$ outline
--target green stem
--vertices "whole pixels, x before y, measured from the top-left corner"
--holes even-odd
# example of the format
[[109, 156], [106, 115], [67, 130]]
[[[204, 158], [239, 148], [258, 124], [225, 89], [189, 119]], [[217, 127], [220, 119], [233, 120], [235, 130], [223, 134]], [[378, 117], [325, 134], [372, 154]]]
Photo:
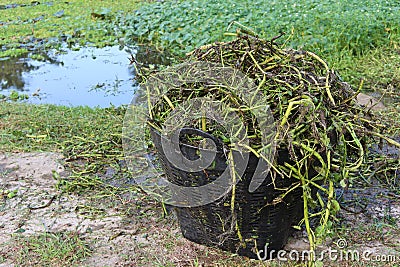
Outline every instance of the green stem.
[[306, 189], [307, 187], [307, 183], [305, 177], [302, 175], [300, 175], [300, 177], [303, 189], [303, 193], [302, 195], [303, 199], [303, 203], [304, 219], [306, 229], [310, 246], [310, 255], [313, 255], [315, 248], [315, 244], [314, 240], [315, 240], [314, 234], [311, 228], [309, 219], [308, 204], [308, 194]]

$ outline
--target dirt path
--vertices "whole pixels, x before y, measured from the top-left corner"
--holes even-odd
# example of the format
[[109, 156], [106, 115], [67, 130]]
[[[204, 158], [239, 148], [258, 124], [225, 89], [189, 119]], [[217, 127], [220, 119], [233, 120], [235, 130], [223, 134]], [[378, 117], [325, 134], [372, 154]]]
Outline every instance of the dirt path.
[[[0, 242], [3, 246], [3, 254], [13, 246], [11, 233], [20, 233], [24, 235], [31, 235], [43, 232], [76, 232], [89, 241], [94, 245], [94, 254], [84, 264], [90, 266], [116, 266], [121, 261], [120, 257], [124, 254], [129, 255], [134, 248], [135, 238], [115, 238], [112, 242], [108, 242], [111, 237], [123, 232], [125, 236], [136, 233], [138, 225], [129, 225], [122, 222], [123, 218], [117, 215], [116, 211], [111, 209], [107, 211], [107, 215], [101, 219], [89, 219], [79, 212], [79, 207], [85, 207], [86, 199], [73, 195], [60, 195], [55, 186], [57, 181], [53, 177], [53, 172], [57, 172], [60, 176], [67, 175], [63, 167], [59, 162], [62, 157], [55, 153], [25, 153], [10, 155], [1, 155], [0, 160], [0, 183], [2, 187], [10, 192], [16, 190], [14, 196], [3, 201], [0, 214]], [[12, 257], [2, 264], [2, 266], [12, 266]]]
[[[147, 199], [136, 195], [114, 203], [104, 203], [107, 201], [99, 201], [96, 207], [102, 213], [98, 216], [91, 216], [97, 211], [93, 209], [93, 200], [73, 194], [62, 194], [56, 188], [57, 176], [67, 177], [68, 175], [62, 164], [62, 155], [55, 153], [21, 153], [17, 154], [0, 154], [0, 255], [2, 259], [0, 266], [15, 266], [17, 249], [14, 236], [31, 236], [40, 233], [75, 232], [92, 248], [92, 255], [80, 262], [77, 266], [193, 266], [196, 261], [202, 266], [230, 266], [225, 264], [244, 263], [240, 257], [232, 258], [232, 255], [189, 242], [182, 237], [173, 215], [163, 219], [161, 208]], [[346, 240], [347, 249], [369, 250], [372, 254], [393, 255], [400, 256], [400, 201], [397, 196], [387, 196], [388, 192], [375, 188], [363, 193], [355, 190], [345, 193], [343, 201], [348, 203], [346, 210], [341, 210], [342, 224], [347, 230], [342, 238]], [[308, 248], [307, 240], [303, 234], [296, 234], [285, 248], [289, 250], [303, 250]], [[365, 207], [358, 211], [357, 206], [348, 204], [359, 202], [358, 197], [364, 197]], [[336, 246], [334, 242], [328, 242], [321, 250]], [[36, 266], [32, 262], [22, 266]], [[259, 265], [254, 262], [246, 261], [254, 266]], [[213, 265], [218, 261], [222, 265]]]

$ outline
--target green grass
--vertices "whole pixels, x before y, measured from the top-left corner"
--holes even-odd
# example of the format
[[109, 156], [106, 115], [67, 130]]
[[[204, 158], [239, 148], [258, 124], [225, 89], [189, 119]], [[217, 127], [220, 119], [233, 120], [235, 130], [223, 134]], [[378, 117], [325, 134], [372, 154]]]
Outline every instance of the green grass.
[[120, 162], [123, 158], [121, 135], [123, 118], [125, 113], [125, 107], [96, 108], [82, 107], [70, 107], [50, 105], [37, 105], [3, 102], [0, 106], [0, 151], [5, 152], [36, 151], [58, 151], [63, 153], [66, 161], [66, 166], [73, 172], [70, 177], [59, 181], [58, 186], [62, 191], [80, 193], [88, 189], [97, 190], [97, 194], [116, 192], [112, 186], [108, 186], [97, 176], [105, 172], [107, 168], [113, 168], [120, 176], [129, 175], [128, 171], [120, 166]]
[[364, 88], [370, 91], [377, 91], [384, 92], [387, 88], [387, 93], [391, 93], [394, 96], [399, 96], [400, 90], [400, 46], [392, 48], [390, 46], [386, 47], [382, 47], [366, 51], [363, 56], [343, 59], [341, 63], [343, 71], [343, 78], [347, 81], [355, 85], [359, 83], [361, 78], [365, 79]]
[[18, 235], [14, 236], [15, 241], [14, 250], [8, 257], [12, 258], [15, 266], [51, 266], [55, 267], [68, 266], [79, 266], [79, 261], [90, 255], [90, 250], [87, 244], [75, 233], [70, 233], [64, 232], [62, 233], [44, 233], [32, 236], [20, 236]]
[[[75, 145], [81, 142], [94, 143], [105, 142], [111, 146], [120, 143], [123, 116], [125, 111], [123, 107], [98, 108], [80, 107], [70, 107], [50, 105], [35, 105], [19, 103], [13, 103], [3, 102], [0, 106], [0, 134], [2, 138], [0, 140], [0, 147], [1, 151], [9, 151], [13, 152], [24, 151], [60, 151], [67, 148], [70, 141], [75, 141]], [[91, 148], [93, 153], [101, 153], [96, 146]], [[115, 150], [108, 146], [108, 152]], [[77, 153], [79, 149], [77, 145], [75, 152]]]

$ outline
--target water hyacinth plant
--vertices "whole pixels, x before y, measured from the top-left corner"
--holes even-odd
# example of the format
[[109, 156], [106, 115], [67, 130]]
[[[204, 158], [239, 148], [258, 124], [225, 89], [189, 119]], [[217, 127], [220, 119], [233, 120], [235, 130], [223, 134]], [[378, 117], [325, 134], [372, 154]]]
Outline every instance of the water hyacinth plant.
[[[293, 179], [297, 180], [287, 188], [277, 188], [281, 193], [269, 204], [274, 205], [283, 201], [289, 193], [300, 188], [303, 192], [301, 199], [303, 206], [302, 218], [296, 227], [305, 226], [309, 239], [311, 252], [315, 249], [316, 244], [322, 241], [329, 232], [336, 214], [340, 209], [335, 193], [335, 187], [347, 187], [359, 174], [367, 163], [369, 146], [379, 138], [396, 147], [400, 147], [399, 143], [385, 135], [385, 127], [378, 115], [371, 113], [370, 109], [360, 106], [356, 101], [358, 90], [354, 90], [337, 75], [320, 56], [310, 51], [290, 49], [278, 44], [279, 35], [271, 40], [260, 39], [249, 29], [240, 25], [241, 31], [250, 34], [239, 34], [235, 40], [227, 42], [218, 42], [202, 46], [189, 53], [188, 62], [203, 62], [216, 63], [223, 66], [237, 69], [252, 79], [263, 96], [271, 110], [275, 121], [275, 133], [274, 140], [277, 151], [288, 151], [289, 159], [282, 162], [277, 157], [272, 161], [265, 159], [271, 166], [269, 173], [274, 179]], [[261, 142], [262, 132], [250, 109], [237, 94], [225, 88], [198, 83], [187, 83], [184, 87], [166, 92], [147, 92], [149, 99], [157, 98], [161, 100], [154, 105], [150, 105], [149, 124], [152, 128], [162, 129], [168, 115], [174, 112], [175, 108], [186, 101], [201, 97], [208, 97], [214, 101], [227, 104], [230, 109], [239, 113], [244, 122], [250, 142], [248, 151], [261, 158], [265, 147]], [[204, 118], [187, 118], [188, 126], [199, 129], [221, 139], [228, 152], [232, 148], [231, 139], [215, 123]], [[186, 143], [197, 146], [200, 140], [185, 138]], [[142, 82], [146, 83], [146, 75], [142, 75]], [[237, 226], [237, 233], [240, 237], [240, 226]], [[235, 186], [230, 194], [235, 195]], [[235, 197], [231, 197], [231, 202], [235, 202]], [[391, 161], [391, 165], [399, 162]], [[235, 203], [230, 204], [235, 207]]]

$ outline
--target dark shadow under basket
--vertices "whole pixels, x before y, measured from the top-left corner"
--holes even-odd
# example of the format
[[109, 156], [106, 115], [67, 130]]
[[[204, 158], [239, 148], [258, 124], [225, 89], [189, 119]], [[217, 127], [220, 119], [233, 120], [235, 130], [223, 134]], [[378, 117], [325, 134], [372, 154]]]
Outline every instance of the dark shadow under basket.
[[[201, 244], [218, 248], [252, 258], [257, 258], [256, 251], [263, 250], [262, 257], [264, 257], [265, 249], [278, 251], [284, 247], [292, 230], [292, 225], [296, 224], [302, 218], [303, 210], [302, 191], [300, 187], [290, 192], [278, 203], [272, 202], [284, 192], [276, 188], [286, 188], [299, 180], [287, 177], [283, 179], [277, 177], [274, 182], [275, 187], [269, 174], [259, 188], [251, 194], [248, 190], [251, 179], [258, 163], [258, 159], [255, 155], [251, 154], [243, 177], [236, 185], [234, 216], [231, 209], [232, 192], [212, 203], [197, 207], [176, 207], [177, 216], [183, 236], [191, 241]], [[200, 186], [212, 182], [220, 176], [228, 165], [223, 149], [218, 150], [213, 167], [199, 172], [189, 172], [180, 170], [170, 163], [163, 152], [160, 133], [151, 128], [151, 136], [167, 178], [172, 183], [183, 186]], [[190, 160], [196, 159], [196, 153], [199, 148], [184, 144], [180, 144], [181, 153]], [[289, 154], [284, 151], [279, 151], [277, 160], [279, 164], [289, 161]], [[218, 142], [215, 138], [207, 133], [191, 128], [183, 128], [181, 134], [186, 129], [190, 129], [192, 134], [194, 130], [198, 135], [210, 138]], [[277, 255], [267, 253], [267, 259]]]

